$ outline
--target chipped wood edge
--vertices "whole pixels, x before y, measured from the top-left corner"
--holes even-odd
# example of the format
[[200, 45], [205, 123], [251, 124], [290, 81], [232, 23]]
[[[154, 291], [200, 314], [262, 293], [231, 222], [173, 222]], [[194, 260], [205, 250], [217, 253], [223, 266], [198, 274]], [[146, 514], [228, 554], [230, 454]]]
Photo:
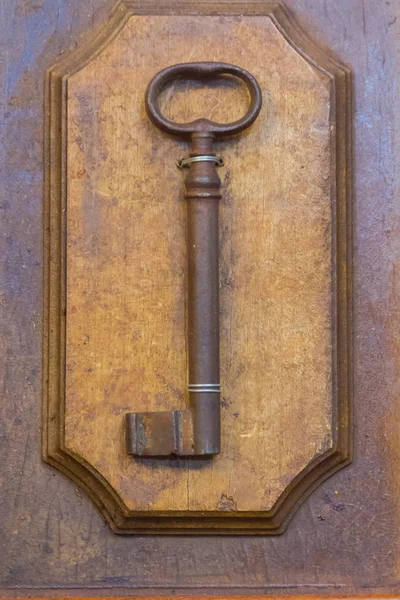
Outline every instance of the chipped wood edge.
[[[106, 24], [89, 42], [68, 55], [46, 72], [45, 128], [44, 286], [43, 379], [43, 460], [61, 471], [86, 491], [116, 534], [158, 533], [167, 534], [279, 534], [284, 531], [290, 519], [301, 504], [323, 480], [352, 461], [352, 412], [351, 408], [352, 386], [352, 297], [351, 156], [351, 74], [349, 69], [338, 62], [329, 52], [318, 47], [307, 37], [284, 6], [277, 3], [229, 1], [205, 2], [186, 0], [171, 3], [167, 0], [127, 0], [116, 3]], [[269, 16], [290, 45], [310, 63], [330, 77], [335, 127], [332, 134], [332, 142], [335, 152], [332, 192], [332, 213], [333, 231], [332, 282], [334, 315], [333, 350], [333, 417], [334, 447], [310, 463], [290, 484], [270, 511], [245, 512], [137, 511], [129, 510], [117, 493], [94, 467], [66, 449], [64, 443], [65, 376], [65, 347], [66, 225], [65, 218], [66, 196], [66, 106], [68, 78], [98, 56], [118, 34], [132, 15]]]

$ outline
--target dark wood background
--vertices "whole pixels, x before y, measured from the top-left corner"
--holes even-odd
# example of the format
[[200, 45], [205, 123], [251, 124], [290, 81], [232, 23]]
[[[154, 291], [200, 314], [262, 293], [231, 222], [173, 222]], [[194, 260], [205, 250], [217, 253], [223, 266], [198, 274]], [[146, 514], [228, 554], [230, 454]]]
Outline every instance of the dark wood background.
[[40, 434], [41, 390], [43, 139], [44, 70], [101, 26], [114, 2], [109, 0], [2, 0], [0, 7], [0, 35], [1, 237], [2, 276], [0, 301], [2, 373], [0, 472], [0, 594], [9, 596], [48, 595], [109, 595], [207, 593], [391, 593], [400, 592], [400, 436], [398, 414], [400, 362], [398, 293], [400, 249], [399, 228], [399, 42], [400, 4], [398, 0], [286, 0], [302, 28], [318, 43], [331, 49], [354, 72], [355, 220], [355, 459], [352, 465], [323, 484], [302, 506], [282, 537], [120, 537], [113, 534], [87, 498], [71, 482], [41, 461]]

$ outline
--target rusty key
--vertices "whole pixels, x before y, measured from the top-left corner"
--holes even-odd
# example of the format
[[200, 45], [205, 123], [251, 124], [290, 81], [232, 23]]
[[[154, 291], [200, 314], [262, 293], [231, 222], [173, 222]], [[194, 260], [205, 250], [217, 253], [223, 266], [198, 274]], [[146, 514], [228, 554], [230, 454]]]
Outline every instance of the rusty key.
[[[261, 90], [255, 78], [247, 71], [231, 64], [212, 62], [199, 62], [173, 65], [159, 72], [152, 80], [147, 88], [145, 100], [147, 114], [152, 123], [167, 133], [191, 139], [192, 145], [189, 157], [180, 161], [178, 167], [190, 169], [185, 180], [187, 208], [188, 290], [188, 389], [189, 405], [187, 409], [155, 412], [130, 413], [126, 415], [126, 431], [127, 453], [138, 456], [210, 456], [220, 453], [220, 378], [219, 331], [218, 218], [218, 202], [221, 197], [221, 182], [216, 169], [223, 164], [222, 159], [216, 156], [213, 145], [215, 139], [240, 133], [253, 123], [261, 110], [262, 102]], [[162, 115], [159, 104], [159, 95], [167, 83], [179, 79], [210, 80], [216, 77], [227, 75], [243, 80], [248, 89], [250, 98], [248, 112], [240, 119], [226, 125], [203, 118], [184, 124], [173, 122]]]

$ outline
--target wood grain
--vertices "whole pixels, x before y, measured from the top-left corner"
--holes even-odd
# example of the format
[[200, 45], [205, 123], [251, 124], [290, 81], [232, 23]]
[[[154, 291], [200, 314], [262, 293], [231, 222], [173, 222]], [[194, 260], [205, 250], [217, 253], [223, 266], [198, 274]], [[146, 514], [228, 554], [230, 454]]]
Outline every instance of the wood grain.
[[[259, 4], [265, 15], [240, 17], [231, 10], [224, 16], [137, 16], [122, 8], [93, 46], [51, 70], [49, 107], [56, 126], [50, 129], [50, 195], [60, 208], [50, 208], [50, 265], [65, 259], [66, 280], [50, 279], [50, 331], [60, 327], [59, 336], [50, 334], [50, 383], [47, 455], [54, 465], [61, 451], [70, 457], [69, 469], [81, 480], [70, 459], [98, 474], [95, 485], [83, 478], [84, 487], [102, 486], [115, 504], [106, 514], [119, 532], [143, 530], [135, 516], [159, 517], [152, 526], [175, 530], [178, 522], [165, 519], [169, 514], [186, 518], [186, 527], [257, 530], [279, 532], [293, 507], [315, 482], [348, 460], [348, 359], [347, 336], [348, 198], [349, 180], [340, 170], [348, 168], [347, 71], [300, 37], [282, 9]], [[188, 151], [186, 145], [161, 134], [145, 117], [143, 102], [147, 82], [160, 68], [183, 61], [190, 55], [190, 60], [219, 60], [241, 65], [256, 75], [264, 94], [264, 110], [251, 131], [219, 145], [227, 166], [223, 172], [224, 196], [220, 212], [221, 318], [221, 361], [223, 388], [222, 454], [212, 460], [133, 460], [124, 449], [123, 415], [127, 412], [184, 408], [186, 387], [185, 230], [186, 207], [182, 199], [182, 181], [174, 166], [177, 158]], [[231, 122], [243, 114], [246, 100], [243, 90], [214, 85], [211, 89], [168, 89], [163, 101], [169, 118], [187, 121], [202, 115]], [[58, 304], [51, 299], [57, 292], [66, 308], [66, 324], [56, 322]], [[56, 101], [65, 97], [60, 114], [64, 133], [59, 139]], [[54, 180], [60, 168], [51, 161], [61, 147], [61, 180]], [[57, 410], [59, 383], [66, 398]], [[223, 35], [236, 41], [221, 49]], [[61, 411], [59, 426], [51, 418], [56, 410]], [[55, 354], [60, 343], [61, 375]], [[193, 520], [206, 510], [208, 521]], [[64, 236], [55, 248], [60, 225]], [[61, 431], [59, 449], [54, 437]], [[230, 523], [218, 519], [227, 513]]]
[[192, 537], [114, 536], [91, 502], [70, 480], [40, 460], [42, 275], [43, 113], [44, 70], [76, 47], [81, 47], [106, 21], [114, 0], [57, 0], [53, 2], [5, 0], [0, 3], [1, 53], [0, 84], [1, 262], [1, 352], [0, 523], [0, 585], [2, 597], [65, 597], [233, 594], [323, 594], [335, 598], [351, 594], [399, 596], [400, 560], [399, 546], [400, 520], [398, 457], [399, 426], [398, 411], [399, 351], [398, 343], [399, 229], [398, 192], [399, 181], [398, 76], [399, 2], [299, 0], [285, 0], [301, 26], [320, 46], [329, 48], [354, 71], [355, 239], [355, 457], [351, 466], [328, 479], [304, 502], [282, 537]]
[[[339, 595], [331, 596], [314, 594], [316, 595], [303, 595], [299, 596], [295, 595], [270, 595], [267, 597], [271, 600], [315, 600], [333, 598], [336, 600], [341, 600], [345, 599], [352, 600], [379, 600], [381, 599], [390, 600], [398, 597], [391, 595], [344, 595], [346, 596]], [[257, 598], [265, 598], [265, 596], [234, 595], [236, 596], [228, 595], [222, 596], [190, 596], [191, 600], [202, 600], [205, 598], [211, 598], [214, 600], [257, 600]], [[134, 596], [135, 600], [155, 600], [161, 597], [159, 596]], [[186, 600], [188, 596], [162, 596], [166, 600]], [[103, 596], [104, 600], [111, 600], [112, 596]], [[32, 600], [42, 600], [42, 598], [32, 598]], [[87, 599], [82, 597], [81, 600], [85, 600]], [[124, 597], [131, 599], [132, 597]]]

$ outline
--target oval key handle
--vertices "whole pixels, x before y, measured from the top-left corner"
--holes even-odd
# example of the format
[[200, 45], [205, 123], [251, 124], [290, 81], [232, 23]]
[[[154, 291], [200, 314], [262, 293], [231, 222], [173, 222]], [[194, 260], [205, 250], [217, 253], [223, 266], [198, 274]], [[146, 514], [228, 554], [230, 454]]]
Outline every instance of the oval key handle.
[[[206, 132], [211, 133], [216, 137], [226, 136], [240, 133], [251, 125], [257, 117], [262, 107], [262, 95], [261, 90], [254, 76], [241, 67], [221, 62], [193, 62], [173, 65], [158, 72], [149, 85], [146, 92], [145, 100], [147, 115], [154, 125], [168, 133], [183, 136], [189, 136], [194, 133]], [[246, 114], [241, 118], [231, 123], [218, 123], [202, 117], [189, 123], [180, 124], [168, 119], [162, 115], [159, 104], [159, 95], [167, 83], [179, 79], [192, 79], [200, 81], [208, 81], [220, 75], [232, 75], [244, 82], [250, 94], [250, 105]]]

